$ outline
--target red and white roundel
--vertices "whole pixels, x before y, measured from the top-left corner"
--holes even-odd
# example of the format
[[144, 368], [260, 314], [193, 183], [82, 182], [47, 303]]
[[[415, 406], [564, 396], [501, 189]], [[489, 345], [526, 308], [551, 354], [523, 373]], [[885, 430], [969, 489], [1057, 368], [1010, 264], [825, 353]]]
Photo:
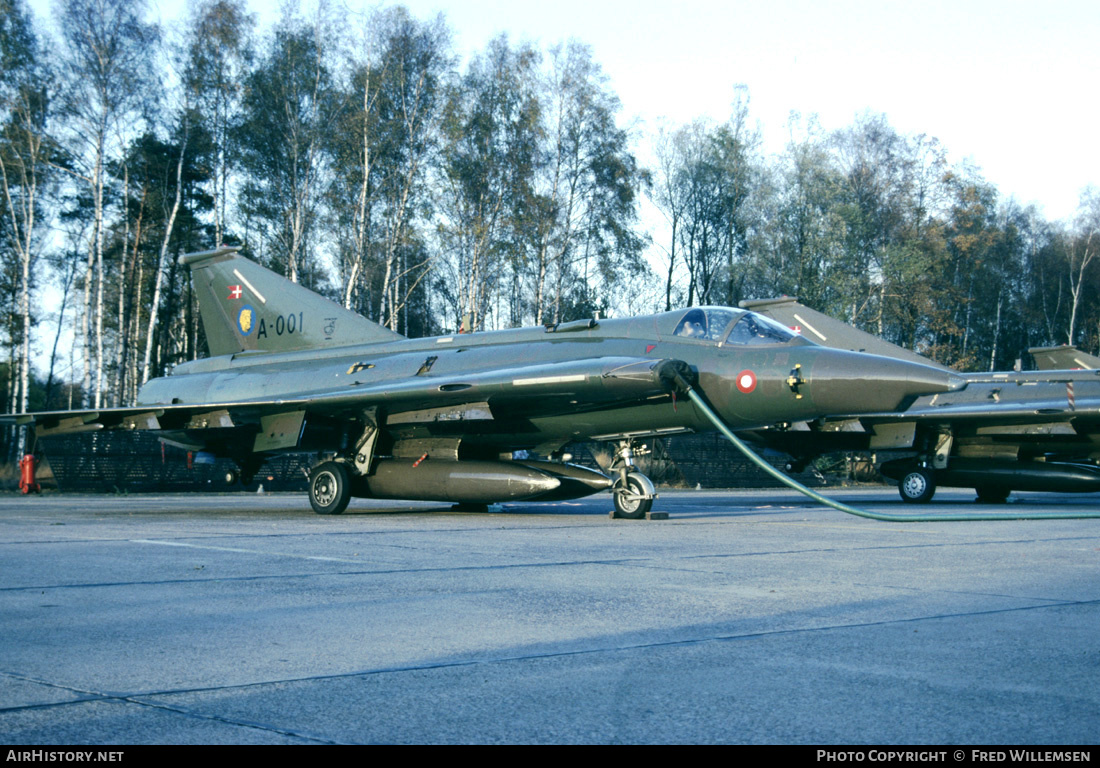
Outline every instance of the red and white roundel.
[[745, 369], [736, 376], [736, 385], [739, 391], [746, 394], [750, 393], [755, 389], [757, 382], [755, 374], [750, 370]]

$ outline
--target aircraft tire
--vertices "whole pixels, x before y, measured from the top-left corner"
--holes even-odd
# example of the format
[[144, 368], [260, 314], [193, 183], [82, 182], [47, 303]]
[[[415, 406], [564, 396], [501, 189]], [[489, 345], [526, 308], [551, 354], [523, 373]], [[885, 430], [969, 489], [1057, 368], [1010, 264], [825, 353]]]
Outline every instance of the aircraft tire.
[[976, 503], [991, 504], [1005, 504], [1012, 490], [1001, 486], [980, 486], [975, 488], [977, 496]]
[[351, 485], [346, 467], [339, 462], [327, 461], [311, 469], [309, 484], [309, 495], [311, 506], [318, 515], [342, 514], [348, 506], [351, 496]]
[[[626, 519], [642, 519], [651, 510], [653, 498], [626, 498], [620, 490], [623, 486], [622, 481], [617, 481], [613, 490], [613, 498], [616, 517]], [[625, 492], [635, 496], [643, 496], [647, 493], [646, 486], [635, 472], [627, 475]]]
[[930, 469], [925, 467], [914, 467], [901, 478], [898, 487], [901, 498], [908, 503], [926, 503], [930, 501], [935, 493], [936, 487], [934, 472]]

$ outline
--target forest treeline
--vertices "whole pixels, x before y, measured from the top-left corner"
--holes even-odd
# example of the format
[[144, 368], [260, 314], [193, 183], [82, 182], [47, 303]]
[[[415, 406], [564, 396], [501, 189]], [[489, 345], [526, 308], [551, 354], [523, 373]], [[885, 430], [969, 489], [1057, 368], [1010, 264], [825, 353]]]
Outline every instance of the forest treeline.
[[[1030, 346], [1070, 342], [1094, 351], [1100, 343], [1100, 307], [1094, 259], [1100, 226], [1100, 194], [1086, 189], [1073, 221], [1047, 221], [1037, 209], [1006, 199], [972, 167], [952, 162], [936, 138], [898, 133], [883, 116], [866, 114], [836, 132], [823, 130], [813, 119], [791, 115], [785, 151], [766, 155], [746, 89], [735, 88], [728, 120], [701, 120], [646, 132], [628, 130], [616, 96], [590, 48], [575, 39], [544, 48], [498, 36], [477, 52], [457, 52], [445, 17], [416, 18], [400, 5], [353, 14], [323, 0], [307, 12], [287, 3], [276, 23], [262, 30], [242, 0], [198, 0], [174, 29], [151, 24], [152, 8], [140, 0], [55, 0], [53, 30], [34, 17], [23, 0], [0, 0], [0, 391], [5, 411], [128, 405], [144, 381], [205, 352], [203, 333], [180, 254], [224, 244], [406, 336], [498, 328], [786, 295], [959, 369], [1010, 369]], [[21, 434], [4, 435], [5, 457], [20, 451]], [[35, 330], [47, 322], [58, 334], [42, 339]]]

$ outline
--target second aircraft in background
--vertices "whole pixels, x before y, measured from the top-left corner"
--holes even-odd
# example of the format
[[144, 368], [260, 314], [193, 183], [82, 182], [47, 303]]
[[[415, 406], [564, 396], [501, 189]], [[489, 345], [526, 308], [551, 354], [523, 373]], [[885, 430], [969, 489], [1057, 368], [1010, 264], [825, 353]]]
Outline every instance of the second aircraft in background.
[[[975, 488], [979, 502], [1004, 502], [1012, 491], [1100, 492], [1100, 372], [1093, 370], [1046, 370], [1029, 372], [957, 373], [967, 385], [949, 392], [919, 395], [895, 410], [876, 413], [834, 413], [825, 418], [751, 431], [751, 439], [792, 456], [790, 467], [799, 468], [817, 456], [834, 451], [861, 450], [892, 453], [898, 457], [881, 465], [882, 474], [899, 481], [900, 496], [908, 502], [928, 502], [938, 486]], [[950, 370], [930, 360], [807, 307], [790, 298], [743, 301], [742, 306], [769, 317], [820, 344], [844, 350], [863, 351]]]

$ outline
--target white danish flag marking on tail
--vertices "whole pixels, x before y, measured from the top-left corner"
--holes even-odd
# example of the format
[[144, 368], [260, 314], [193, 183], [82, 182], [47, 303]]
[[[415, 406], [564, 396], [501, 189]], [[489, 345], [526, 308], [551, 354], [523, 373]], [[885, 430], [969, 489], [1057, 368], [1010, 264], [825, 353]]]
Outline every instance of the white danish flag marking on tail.
[[233, 269], [233, 274], [241, 280], [244, 286], [248, 288], [249, 290], [261, 303], [266, 304], [266, 298], [261, 294], [256, 289], [237, 269]]
[[233, 300], [237, 300], [242, 298], [242, 289], [241, 285], [233, 285], [229, 287], [229, 294], [228, 299]]

